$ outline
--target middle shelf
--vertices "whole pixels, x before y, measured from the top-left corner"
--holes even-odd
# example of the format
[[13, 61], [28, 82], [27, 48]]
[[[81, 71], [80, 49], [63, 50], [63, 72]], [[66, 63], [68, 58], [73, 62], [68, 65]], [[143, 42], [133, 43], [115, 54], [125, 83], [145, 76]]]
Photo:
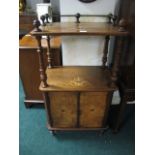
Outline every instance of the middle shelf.
[[103, 67], [99, 66], [67, 66], [63, 67], [56, 67], [49, 69], [47, 67], [46, 71], [47, 77], [47, 82], [48, 86], [45, 88], [42, 87], [42, 82], [39, 88], [42, 91], [109, 91], [116, 90], [117, 88], [115, 85], [111, 86], [112, 81], [111, 80], [111, 70], [106, 68], [107, 69], [103, 69]]

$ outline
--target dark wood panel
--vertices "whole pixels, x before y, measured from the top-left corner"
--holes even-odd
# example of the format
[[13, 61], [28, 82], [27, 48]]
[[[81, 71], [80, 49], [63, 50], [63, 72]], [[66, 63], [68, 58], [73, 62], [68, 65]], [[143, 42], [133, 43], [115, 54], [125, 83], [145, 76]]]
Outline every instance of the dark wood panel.
[[[23, 85], [25, 93], [25, 99], [28, 100], [43, 100], [42, 94], [39, 90], [40, 79], [39, 78], [39, 63], [37, 55], [37, 52], [33, 50], [21, 50], [20, 48], [19, 57], [19, 69], [20, 75]], [[46, 59], [46, 57], [44, 54], [44, 59]]]
[[123, 18], [127, 20], [129, 31], [130, 29], [131, 36], [130, 36], [128, 44], [124, 47], [121, 63], [119, 83], [119, 88], [120, 92], [121, 100], [117, 113], [116, 120], [113, 124], [114, 128], [114, 131], [117, 132], [120, 128], [123, 122], [123, 113], [125, 112], [126, 104], [127, 101], [133, 101], [135, 98], [135, 0], [128, 0], [124, 1], [122, 0], [119, 18]]
[[21, 13], [23, 14], [19, 14], [19, 27], [20, 29], [24, 29], [28, 31], [30, 31], [34, 28], [32, 24], [33, 22], [33, 20], [37, 19], [37, 15], [33, 13], [34, 14], [30, 13], [32, 14], [25, 13]]

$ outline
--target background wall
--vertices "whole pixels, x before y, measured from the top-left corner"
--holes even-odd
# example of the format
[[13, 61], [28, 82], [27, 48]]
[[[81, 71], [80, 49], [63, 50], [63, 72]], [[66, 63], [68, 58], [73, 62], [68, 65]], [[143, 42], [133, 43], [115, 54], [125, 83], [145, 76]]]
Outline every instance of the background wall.
[[[69, 36], [67, 37], [63, 37], [62, 40], [63, 61], [64, 66], [65, 65], [91, 65], [95, 66], [98, 65], [102, 65], [102, 60], [104, 45], [104, 37], [98, 36], [86, 37], [88, 36], [77, 36], [79, 37], [73, 36]], [[108, 13], [118, 14], [120, 0], [98, 0], [92, 3], [83, 3], [77, 0], [60, 0], [60, 13], [63, 14], [75, 14], [78, 12], [82, 14], [110, 14]], [[88, 21], [95, 22], [102, 22], [106, 21], [105, 18], [101, 17], [94, 17], [88, 18], [88, 17], [84, 19], [80, 18], [82, 20], [86, 22]], [[75, 21], [75, 18], [65, 17], [64, 17], [60, 19], [62, 20], [60, 21], [65, 21], [69, 22], [70, 21]], [[109, 50], [108, 59], [110, 64], [112, 60], [112, 53], [113, 51], [111, 47]], [[113, 41], [112, 41], [110, 45], [111, 45], [112, 48]]]
[[43, 2], [47, 3], [51, 2], [51, 3], [53, 7], [53, 11], [55, 14], [59, 14], [60, 10], [59, 12], [59, 5], [60, 7], [59, 0], [26, 0], [27, 4], [28, 7], [32, 9], [32, 11], [36, 11], [36, 4], [39, 3], [45, 3]]
[[27, 3], [27, 7], [29, 7], [33, 10], [31, 11], [36, 11], [36, 4], [39, 3], [43, 3], [43, 0], [26, 0]]
[[78, 0], [60, 0], [60, 4], [61, 12], [60, 10], [61, 14], [67, 13], [65, 14], [73, 14], [79, 12], [85, 14], [106, 14], [110, 12], [114, 13], [118, 0], [96, 0], [95, 2], [89, 3], [83, 3]]

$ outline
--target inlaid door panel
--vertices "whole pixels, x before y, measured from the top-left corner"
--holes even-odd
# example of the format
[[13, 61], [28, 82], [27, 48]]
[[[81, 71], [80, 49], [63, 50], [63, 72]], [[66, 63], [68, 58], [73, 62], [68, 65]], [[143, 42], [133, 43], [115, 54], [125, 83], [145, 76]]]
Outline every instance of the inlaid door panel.
[[105, 92], [82, 92], [80, 98], [80, 127], [92, 127], [96, 128], [98, 127], [102, 127], [103, 121], [104, 116], [106, 108], [106, 103], [107, 93]]
[[50, 109], [53, 122], [53, 127], [62, 127], [67, 128], [76, 127], [77, 123], [77, 93], [67, 92], [52, 92], [54, 93], [50, 93]]

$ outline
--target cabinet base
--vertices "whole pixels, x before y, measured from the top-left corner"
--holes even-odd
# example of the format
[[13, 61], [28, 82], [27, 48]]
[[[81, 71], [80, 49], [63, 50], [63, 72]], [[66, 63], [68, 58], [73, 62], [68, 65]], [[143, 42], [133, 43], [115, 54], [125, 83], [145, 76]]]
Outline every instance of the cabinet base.
[[43, 100], [26, 100], [25, 98], [24, 103], [27, 109], [28, 108], [29, 108], [33, 106], [34, 105], [42, 104], [43, 106], [44, 102]]
[[102, 131], [100, 132], [105, 133], [103, 132], [109, 129], [109, 126], [98, 128], [75, 128], [77, 127], [73, 128], [64, 128], [52, 127], [48, 124], [47, 123], [47, 127], [49, 131], [55, 131], [53, 132], [58, 131]]

